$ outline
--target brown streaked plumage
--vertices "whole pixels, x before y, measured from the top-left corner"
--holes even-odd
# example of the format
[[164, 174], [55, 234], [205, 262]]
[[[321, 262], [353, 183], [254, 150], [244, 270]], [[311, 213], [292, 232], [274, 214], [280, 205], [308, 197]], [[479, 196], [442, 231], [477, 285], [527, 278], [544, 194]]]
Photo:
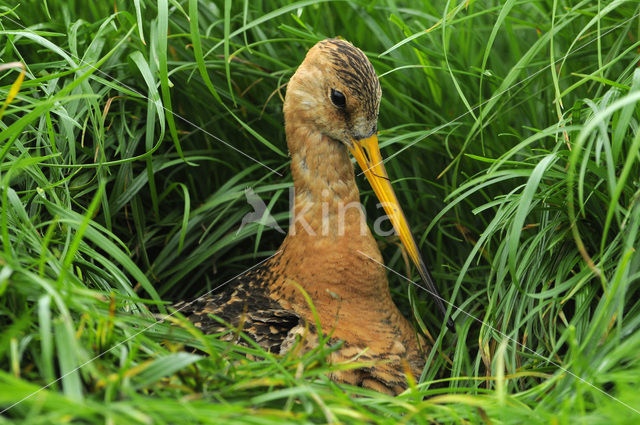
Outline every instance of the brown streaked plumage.
[[330, 362], [343, 362], [358, 356], [358, 361], [374, 362], [362, 368], [334, 373], [332, 379], [393, 394], [403, 391], [407, 387], [406, 371], [418, 377], [422, 372], [428, 347], [392, 302], [379, 248], [367, 226], [359, 204], [359, 194], [349, 152], [354, 155], [381, 201], [404, 245], [431, 291], [435, 290], [382, 165], [376, 135], [381, 90], [374, 68], [364, 54], [350, 43], [336, 38], [318, 42], [310, 51], [288, 84], [284, 106], [285, 126], [295, 190], [294, 218], [288, 234], [277, 254], [261, 266], [230, 282], [213, 296], [175, 305], [205, 332], [218, 332], [226, 329], [212, 314], [235, 326], [241, 326], [243, 331], [266, 349], [278, 353], [285, 353], [300, 339], [305, 348], [316, 344], [317, 324], [301, 289], [309, 295], [318, 313], [320, 327], [335, 340], [345, 341], [342, 347], [331, 355]]

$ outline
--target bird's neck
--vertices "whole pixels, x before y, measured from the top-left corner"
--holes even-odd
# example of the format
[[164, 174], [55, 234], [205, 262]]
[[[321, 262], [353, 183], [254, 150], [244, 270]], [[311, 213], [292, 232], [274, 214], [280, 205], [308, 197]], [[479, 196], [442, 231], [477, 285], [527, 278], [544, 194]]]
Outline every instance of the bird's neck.
[[303, 233], [317, 237], [327, 237], [331, 238], [356, 233], [369, 233], [359, 199], [359, 192], [355, 182], [354, 169], [346, 148], [343, 144], [309, 127], [299, 125], [294, 127], [287, 126], [287, 137], [292, 160], [291, 167], [294, 183], [294, 189], [291, 199], [293, 203], [290, 231], [291, 236]]
[[378, 246], [368, 227], [359, 199], [359, 192], [355, 182], [354, 168], [345, 146], [327, 136], [301, 125], [291, 125], [292, 119], [287, 119], [287, 138], [292, 160], [292, 171], [294, 182], [292, 217], [289, 232], [280, 249], [281, 255], [275, 257], [270, 265], [282, 279], [274, 282], [271, 289], [273, 296], [290, 307], [305, 310], [307, 302], [295, 285], [304, 289], [312, 298], [321, 315], [321, 323], [329, 328], [333, 326], [338, 310], [354, 303], [360, 308], [371, 310], [375, 308], [391, 308], [393, 304], [390, 298], [386, 276]]

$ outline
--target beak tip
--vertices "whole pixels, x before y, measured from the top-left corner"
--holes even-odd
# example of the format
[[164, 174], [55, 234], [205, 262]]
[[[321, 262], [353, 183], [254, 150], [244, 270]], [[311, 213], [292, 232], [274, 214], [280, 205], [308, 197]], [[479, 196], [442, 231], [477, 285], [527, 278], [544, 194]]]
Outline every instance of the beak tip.
[[447, 320], [446, 325], [449, 330], [450, 331], [455, 334], [456, 332], [455, 324], [454, 324], [453, 320], [449, 317]]

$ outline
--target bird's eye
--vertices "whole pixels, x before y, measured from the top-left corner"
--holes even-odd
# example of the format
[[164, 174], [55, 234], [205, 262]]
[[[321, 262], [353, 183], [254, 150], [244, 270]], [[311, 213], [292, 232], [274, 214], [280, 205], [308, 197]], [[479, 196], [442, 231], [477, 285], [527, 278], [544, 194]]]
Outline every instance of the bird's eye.
[[336, 107], [340, 108], [344, 108], [346, 105], [346, 99], [343, 93], [337, 90], [333, 89], [331, 89], [330, 98], [332, 102]]

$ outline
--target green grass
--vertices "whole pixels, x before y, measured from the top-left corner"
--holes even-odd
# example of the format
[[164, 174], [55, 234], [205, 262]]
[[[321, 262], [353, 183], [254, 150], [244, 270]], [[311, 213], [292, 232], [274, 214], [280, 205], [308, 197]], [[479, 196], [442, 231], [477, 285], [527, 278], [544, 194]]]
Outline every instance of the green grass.
[[[640, 179], [640, 55], [639, 4], [632, 1], [387, 1], [317, 2], [175, 0], [91, 1], [63, 0], [1, 1], [0, 9], [0, 155], [0, 410], [0, 423], [162, 424], [167, 423], [283, 424], [288, 423], [472, 423], [631, 424], [640, 421]], [[324, 374], [332, 367], [323, 361], [329, 346], [301, 356], [278, 357], [207, 338], [178, 318], [155, 322], [173, 301], [192, 298], [214, 288], [275, 252], [283, 236], [254, 224], [235, 234], [248, 207], [243, 190], [250, 186], [268, 203], [281, 226], [287, 228], [289, 175], [281, 111], [284, 85], [314, 42], [338, 34], [365, 50], [381, 78], [383, 92], [379, 128], [389, 174], [442, 295], [453, 304], [457, 334], [448, 333], [428, 294], [406, 283], [407, 269], [394, 240], [380, 240], [395, 297], [404, 312], [422, 322], [437, 342], [419, 384], [397, 398], [334, 384]], [[358, 177], [371, 222], [381, 214], [368, 184]], [[24, 63], [24, 82], [19, 85], [20, 67], [9, 62]]]

